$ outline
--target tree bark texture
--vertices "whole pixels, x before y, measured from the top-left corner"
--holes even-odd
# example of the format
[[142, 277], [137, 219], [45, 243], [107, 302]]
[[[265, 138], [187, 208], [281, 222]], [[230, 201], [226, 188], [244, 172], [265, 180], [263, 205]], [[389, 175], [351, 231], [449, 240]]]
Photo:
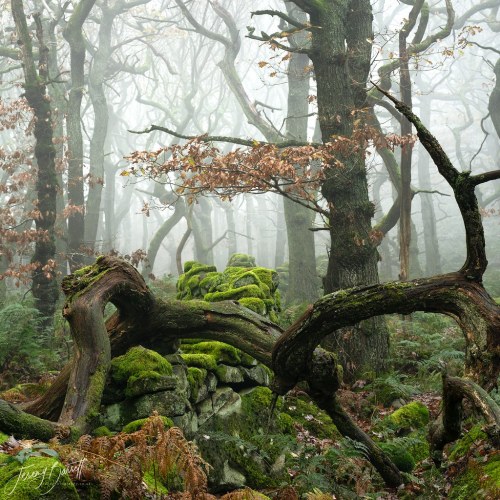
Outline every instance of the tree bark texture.
[[462, 403], [465, 398], [472, 406], [486, 421], [485, 431], [495, 446], [500, 446], [500, 408], [484, 389], [470, 380], [447, 376], [443, 373], [443, 405], [442, 414], [436, 422], [430, 427], [429, 436], [431, 455], [434, 461], [440, 465], [442, 458], [442, 452], [445, 445], [459, 438], [462, 431]]
[[104, 170], [105, 149], [108, 130], [109, 117], [107, 100], [104, 90], [104, 85], [110, 57], [112, 53], [111, 44], [111, 32], [117, 11], [109, 9], [104, 2], [101, 6], [102, 14], [99, 29], [99, 45], [95, 53], [89, 77], [89, 93], [94, 112], [94, 127], [90, 143], [89, 159], [90, 165], [90, 175], [89, 190], [85, 210], [84, 233], [84, 240], [90, 247], [94, 248], [96, 241], [98, 227], [101, 216], [101, 199], [105, 177]]
[[[353, 132], [355, 111], [367, 107], [365, 88], [370, 66], [372, 30], [372, 12], [369, 0], [353, 0], [334, 4], [327, 2], [312, 2], [309, 11], [311, 25], [319, 28], [311, 30], [312, 35], [310, 57], [313, 62], [317, 85], [318, 110], [323, 142], [330, 142], [335, 135], [349, 137]], [[378, 282], [378, 256], [376, 246], [370, 243], [371, 221], [374, 214], [374, 207], [369, 198], [363, 150], [340, 158], [345, 167], [331, 166], [327, 171], [321, 192], [328, 203], [331, 244], [327, 273], [324, 282], [325, 294], [339, 289]], [[326, 340], [324, 346], [338, 352], [345, 368], [347, 379], [353, 379], [355, 374], [367, 369], [381, 370], [385, 367], [388, 354], [388, 332], [383, 318], [375, 318], [344, 331], [345, 340], [340, 345], [333, 339]]]
[[58, 286], [55, 277], [55, 255], [56, 251], [55, 240], [56, 202], [58, 186], [55, 162], [55, 148], [53, 142], [53, 134], [51, 108], [46, 89], [46, 82], [48, 78], [48, 49], [44, 42], [42, 26], [39, 16], [35, 16], [36, 31], [39, 44], [39, 72], [35, 66], [31, 39], [24, 11], [22, 0], [12, 0], [12, 10], [21, 49], [24, 73], [24, 86], [26, 98], [35, 115], [35, 156], [37, 165], [36, 184], [37, 206], [40, 214], [35, 221], [38, 237], [35, 243], [35, 250], [31, 261], [37, 266], [32, 274], [32, 291], [37, 309], [39, 310], [43, 319], [44, 325], [48, 326], [52, 323], [58, 294]]
[[68, 218], [68, 245], [70, 269], [74, 270], [80, 267], [84, 261], [81, 247], [84, 243], [84, 218], [83, 157], [83, 142], [81, 124], [81, 106], [85, 82], [84, 66], [85, 62], [85, 42], [82, 30], [83, 23], [93, 7], [95, 0], [81, 0], [75, 7], [63, 34], [70, 47], [71, 83], [67, 110], [68, 160], [68, 202], [77, 208]]
[[[318, 279], [316, 269], [314, 233], [310, 230], [315, 217], [315, 212], [286, 198], [284, 198], [284, 211], [289, 252], [289, 281], [286, 298], [288, 303], [313, 303], [318, 297]], [[310, 60], [307, 54], [291, 53], [288, 66], [288, 113], [286, 121], [287, 138], [302, 141], [307, 141], [310, 80]], [[309, 43], [307, 33], [302, 31], [288, 38], [292, 47], [303, 48]], [[288, 1], [286, 5], [288, 15], [300, 23], [306, 23], [306, 14]]]

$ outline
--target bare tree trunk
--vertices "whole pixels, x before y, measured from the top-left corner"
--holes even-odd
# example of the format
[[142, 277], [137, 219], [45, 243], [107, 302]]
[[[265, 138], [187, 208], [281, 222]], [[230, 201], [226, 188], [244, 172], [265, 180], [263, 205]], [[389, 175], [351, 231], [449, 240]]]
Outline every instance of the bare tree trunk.
[[84, 260], [81, 247], [84, 243], [84, 199], [83, 176], [83, 142], [81, 126], [81, 105], [85, 83], [84, 73], [85, 55], [85, 42], [82, 31], [82, 26], [96, 0], [81, 0], [74, 10], [66, 26], [63, 34], [70, 47], [71, 69], [71, 89], [69, 95], [67, 114], [68, 153], [69, 158], [68, 179], [68, 202], [76, 208], [68, 218], [68, 234], [69, 240], [68, 244], [70, 269], [75, 270], [83, 264]]
[[36, 27], [36, 34], [39, 44], [39, 68], [37, 73], [34, 61], [31, 38], [28, 28], [22, 0], [12, 0], [12, 10], [22, 54], [24, 77], [24, 86], [26, 98], [35, 115], [35, 156], [37, 164], [36, 185], [37, 206], [39, 214], [35, 221], [36, 229], [39, 234], [35, 244], [35, 250], [31, 261], [37, 265], [32, 274], [32, 292], [35, 299], [35, 304], [43, 319], [43, 325], [49, 328], [52, 324], [55, 307], [58, 296], [58, 289], [55, 271], [55, 236], [56, 204], [58, 187], [55, 163], [55, 148], [53, 142], [53, 134], [50, 102], [46, 93], [46, 84], [48, 77], [48, 49], [43, 40], [42, 24], [39, 15], [34, 16]]

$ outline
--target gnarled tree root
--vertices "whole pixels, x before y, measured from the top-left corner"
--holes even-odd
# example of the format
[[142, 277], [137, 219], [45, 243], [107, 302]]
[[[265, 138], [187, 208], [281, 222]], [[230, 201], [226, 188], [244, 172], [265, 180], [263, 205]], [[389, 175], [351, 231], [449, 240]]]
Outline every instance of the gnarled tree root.
[[489, 438], [496, 447], [500, 446], [500, 408], [484, 389], [474, 382], [463, 378], [449, 376], [443, 372], [443, 386], [442, 415], [434, 422], [429, 431], [429, 439], [431, 455], [435, 463], [439, 465], [442, 460], [442, 454], [444, 446], [460, 437], [462, 430], [462, 408], [463, 400], [467, 399], [474, 409], [483, 416], [486, 422], [484, 429]]

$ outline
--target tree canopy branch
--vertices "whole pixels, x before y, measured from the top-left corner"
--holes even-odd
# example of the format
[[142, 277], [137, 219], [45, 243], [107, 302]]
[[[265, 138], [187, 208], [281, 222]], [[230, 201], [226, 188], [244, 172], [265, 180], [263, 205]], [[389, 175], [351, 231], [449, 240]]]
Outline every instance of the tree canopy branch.
[[194, 136], [181, 134], [163, 126], [153, 125], [148, 128], [141, 131], [127, 130], [131, 133], [138, 134], [143, 134], [150, 133], [154, 131], [159, 131], [167, 133], [175, 137], [188, 140], [198, 139], [203, 142], [223, 142], [252, 147], [264, 144], [274, 145], [279, 148], [310, 146], [319, 147], [323, 144], [317, 143], [313, 143], [290, 140], [275, 143], [264, 141], [260, 141], [253, 139], [244, 139], [227, 136], [212, 136], [208, 135]]
[[294, 26], [302, 30], [310, 29], [310, 26], [301, 23], [292, 17], [280, 11], [272, 10], [259, 10], [257, 11], [253, 11], [251, 14], [252, 17], [255, 16], [265, 15], [276, 16], [280, 18], [289, 24]]

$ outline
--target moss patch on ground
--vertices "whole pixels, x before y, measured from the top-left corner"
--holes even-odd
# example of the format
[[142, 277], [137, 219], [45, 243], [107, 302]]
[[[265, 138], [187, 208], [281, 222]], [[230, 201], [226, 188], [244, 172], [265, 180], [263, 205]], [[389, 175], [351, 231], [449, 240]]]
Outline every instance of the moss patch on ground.
[[390, 415], [387, 418], [388, 425], [399, 430], [402, 429], [411, 430], [423, 428], [429, 423], [430, 414], [428, 408], [422, 403], [418, 401], [414, 401], [396, 410]]
[[479, 441], [487, 439], [486, 435], [482, 429], [482, 425], [480, 424], [475, 425], [457, 441], [454, 444], [451, 448], [448, 458], [451, 461], [455, 461], [460, 458], [465, 456], [469, 451], [473, 444]]
[[467, 500], [473, 498], [483, 498], [487, 499], [500, 498], [500, 450], [488, 457], [486, 462], [484, 462], [485, 457], [472, 458], [468, 461], [466, 471], [459, 476], [455, 480], [452, 488], [449, 493], [449, 498], [455, 500]]
[[14, 500], [27, 500], [43, 498], [49, 498], [52, 500], [66, 500], [79, 499], [79, 496], [74, 485], [67, 474], [67, 470], [62, 463], [52, 458], [38, 457], [31, 457], [22, 464], [16, 461], [6, 462], [0, 468], [0, 498], [8, 498]]

